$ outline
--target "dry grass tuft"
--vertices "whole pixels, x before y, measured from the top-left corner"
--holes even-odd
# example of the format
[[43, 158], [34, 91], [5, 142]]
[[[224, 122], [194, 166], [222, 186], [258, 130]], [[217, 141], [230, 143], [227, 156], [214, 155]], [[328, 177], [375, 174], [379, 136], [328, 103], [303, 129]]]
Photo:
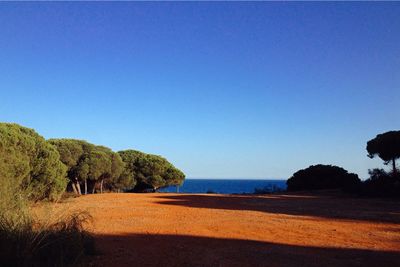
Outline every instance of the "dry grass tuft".
[[89, 233], [85, 230], [84, 226], [90, 223], [91, 219], [90, 215], [86, 212], [76, 212], [60, 217], [55, 220], [35, 220], [29, 210], [27, 198], [27, 193], [14, 189], [3, 182], [0, 187], [0, 266], [74, 266], [79, 265], [83, 256], [94, 252], [93, 240]]

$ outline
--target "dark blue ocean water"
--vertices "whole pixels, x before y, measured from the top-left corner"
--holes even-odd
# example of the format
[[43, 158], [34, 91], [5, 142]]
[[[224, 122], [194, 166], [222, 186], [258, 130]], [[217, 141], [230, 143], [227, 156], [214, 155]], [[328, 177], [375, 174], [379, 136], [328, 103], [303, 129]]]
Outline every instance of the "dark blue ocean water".
[[[256, 188], [263, 189], [274, 189], [279, 188], [285, 191], [286, 187], [286, 180], [278, 180], [244, 179], [186, 179], [183, 184], [178, 189], [180, 193], [204, 193], [211, 192], [224, 194], [239, 193], [254, 193]], [[177, 188], [174, 186], [161, 189], [160, 192], [177, 192]]]

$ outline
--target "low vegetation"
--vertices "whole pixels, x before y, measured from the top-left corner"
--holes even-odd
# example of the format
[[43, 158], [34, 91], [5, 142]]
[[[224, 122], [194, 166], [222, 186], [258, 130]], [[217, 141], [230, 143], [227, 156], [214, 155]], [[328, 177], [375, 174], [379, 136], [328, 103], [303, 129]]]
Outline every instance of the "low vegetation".
[[360, 194], [363, 196], [372, 197], [400, 197], [400, 175], [397, 173], [387, 172], [383, 169], [374, 169], [369, 171], [370, 177], [362, 183], [360, 190]]
[[[82, 257], [93, 252], [93, 241], [89, 233], [84, 230], [83, 226], [90, 218], [87, 213], [81, 212], [77, 212], [63, 216], [57, 219], [47, 220], [43, 220], [36, 219], [31, 213], [29, 207], [29, 200], [37, 200], [32, 198], [31, 187], [26, 188], [16, 187], [10, 180], [0, 179], [0, 260], [1, 266], [65, 266], [80, 265]], [[35, 194], [39, 188], [34, 188]]]
[[297, 171], [292, 177], [287, 180], [287, 191], [311, 190], [338, 189], [363, 196], [372, 197], [400, 197], [400, 173], [396, 166], [396, 161], [400, 156], [400, 131], [390, 131], [385, 133], [379, 134], [374, 138], [368, 141], [366, 149], [370, 158], [377, 156], [383, 160], [385, 165], [391, 164], [391, 171], [386, 171], [383, 169], [375, 169], [369, 170], [370, 177], [364, 181], [361, 181], [356, 174], [350, 173], [341, 167], [329, 165], [313, 165], [305, 169]]

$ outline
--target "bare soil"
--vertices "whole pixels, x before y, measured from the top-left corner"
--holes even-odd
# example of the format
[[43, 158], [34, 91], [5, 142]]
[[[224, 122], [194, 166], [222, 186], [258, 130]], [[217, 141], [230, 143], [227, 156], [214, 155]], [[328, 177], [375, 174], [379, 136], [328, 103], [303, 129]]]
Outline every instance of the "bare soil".
[[381, 267], [400, 266], [400, 201], [309, 195], [270, 195], [254, 196], [203, 194], [110, 194], [85, 195], [56, 205], [56, 209], [65, 211], [80, 210], [88, 210], [93, 217], [93, 224], [90, 229], [94, 234], [98, 254], [90, 258], [91, 266], [279, 266], [374, 266]]

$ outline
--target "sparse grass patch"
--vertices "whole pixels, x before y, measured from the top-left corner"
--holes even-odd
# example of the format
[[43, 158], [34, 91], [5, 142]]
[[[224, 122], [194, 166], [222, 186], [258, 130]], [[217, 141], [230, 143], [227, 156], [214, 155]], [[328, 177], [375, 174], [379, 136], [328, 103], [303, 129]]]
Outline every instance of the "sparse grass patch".
[[67, 192], [67, 191], [63, 193], [60, 198], [58, 202], [65, 202], [75, 198], [77, 198], [81, 196], [76, 194], [77, 193], [71, 192]]

